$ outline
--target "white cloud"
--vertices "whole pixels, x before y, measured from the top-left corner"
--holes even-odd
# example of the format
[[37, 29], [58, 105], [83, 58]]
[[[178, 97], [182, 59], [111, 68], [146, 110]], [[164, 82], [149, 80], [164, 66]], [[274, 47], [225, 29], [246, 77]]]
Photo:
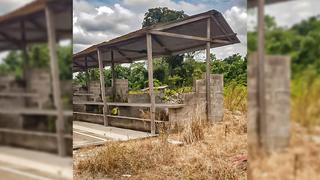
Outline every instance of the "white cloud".
[[33, 0], [1, 0], [0, 3], [0, 15], [2, 15], [12, 11], [26, 4], [31, 2]]
[[[178, 1], [168, 0], [124, 0], [119, 3], [112, 5], [105, 5], [98, 7], [88, 3], [87, 1], [79, 0], [74, 0], [74, 52], [77, 52], [91, 45], [105, 41], [141, 28], [144, 14], [149, 8], [162, 7], [167, 7], [176, 10], [182, 10], [187, 14], [192, 15], [210, 10], [213, 8], [203, 3], [190, 3], [183, 0]], [[241, 41], [241, 44], [232, 45], [225, 47], [218, 48], [212, 51], [217, 53], [217, 57], [225, 57], [239, 52], [242, 55], [246, 55], [246, 19], [247, 17], [246, 8], [234, 6], [223, 13], [227, 21], [235, 32], [237, 33]]]
[[240, 8], [235, 6], [225, 12], [224, 15], [226, 20], [234, 31], [238, 33], [243, 35], [247, 33], [247, 14], [246, 9], [242, 8]]
[[101, 15], [105, 13], [107, 14], [111, 14], [115, 12], [110, 8], [106, 6], [102, 6], [95, 9], [99, 12], [98, 13], [97, 15]]
[[[301, 21], [310, 17], [320, 15], [320, 1], [318, 0], [294, 0], [296, 1], [291, 1], [282, 3], [278, 3], [271, 5], [266, 6], [265, 9], [265, 13], [273, 17], [275, 17], [276, 22], [279, 26], [286, 27], [290, 27], [295, 24], [301, 22]], [[249, 14], [248, 21], [248, 26], [250, 31], [251, 31], [256, 27], [257, 21], [257, 11], [256, 9], [252, 9]]]

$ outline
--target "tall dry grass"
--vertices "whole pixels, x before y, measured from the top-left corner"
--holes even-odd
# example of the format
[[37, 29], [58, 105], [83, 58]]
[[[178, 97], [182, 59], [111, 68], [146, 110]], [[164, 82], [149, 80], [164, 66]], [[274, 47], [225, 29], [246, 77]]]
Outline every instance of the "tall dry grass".
[[[233, 115], [231, 111], [226, 111], [224, 121], [220, 123], [212, 125], [193, 120], [190, 124], [189, 130], [183, 130], [182, 132], [174, 134], [161, 133], [160, 137], [122, 142], [115, 142], [107, 144], [102, 147], [97, 147], [89, 150], [85, 149], [76, 154], [74, 164], [75, 179], [96, 179], [108, 177], [116, 179], [120, 179], [129, 176], [133, 179], [215, 179], [219, 180], [234, 179], [246, 179], [246, 160], [247, 148], [246, 119], [245, 115]], [[167, 139], [184, 142], [182, 146], [171, 143]], [[83, 157], [84, 154], [91, 154], [86, 158], [76, 158]]]
[[292, 97], [292, 105], [291, 118], [295, 121], [309, 128], [310, 128], [316, 125], [320, 125], [320, 76], [313, 71], [308, 69], [301, 77], [296, 79], [292, 81], [291, 85]]
[[225, 108], [232, 111], [237, 111], [246, 112], [247, 110], [247, 87], [243, 85], [240, 85], [235, 83], [231, 83], [227, 85], [224, 90], [224, 104]]

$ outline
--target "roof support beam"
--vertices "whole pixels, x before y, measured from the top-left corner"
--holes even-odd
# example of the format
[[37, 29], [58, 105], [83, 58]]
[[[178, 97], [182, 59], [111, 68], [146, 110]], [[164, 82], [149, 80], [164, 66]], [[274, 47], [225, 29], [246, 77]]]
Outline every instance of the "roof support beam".
[[14, 44], [15, 45], [20, 48], [22, 44], [20, 43], [18, 39], [16, 39], [13, 37], [12, 37], [5, 33], [0, 31], [0, 35], [10, 42]]
[[112, 98], [114, 103], [115, 101], [116, 94], [115, 79], [115, 70], [114, 57], [114, 53], [112, 49], [111, 51], [111, 65], [112, 81]]
[[153, 38], [157, 44], [158, 44], [169, 54], [170, 54], [173, 52], [170, 50], [166, 47], [165, 46], [161, 41], [160, 39], [155, 36]]
[[257, 28], [258, 33], [258, 37], [257, 42], [258, 46], [258, 75], [257, 80], [258, 80], [257, 84], [258, 88], [257, 96], [258, 104], [258, 114], [257, 125], [258, 129], [257, 129], [259, 141], [258, 140], [259, 146], [263, 148], [265, 140], [262, 136], [263, 135], [267, 134], [266, 131], [265, 133], [267, 124], [265, 117], [266, 117], [266, 112], [265, 87], [265, 78], [264, 76], [265, 72], [264, 63], [265, 65], [264, 58], [264, 5], [265, 1], [263, 0], [258, 0], [258, 30]]
[[34, 19], [28, 19], [29, 22], [37, 29], [44, 30], [45, 32], [46, 28], [44, 27]]
[[[24, 58], [23, 65], [23, 79], [26, 81], [28, 81], [29, 77], [28, 78], [29, 66], [29, 58], [27, 50], [26, 34], [26, 30], [25, 23], [24, 21], [20, 21], [20, 28], [22, 43], [23, 54]], [[28, 84], [26, 84], [26, 88], [28, 88]]]
[[53, 96], [55, 107], [57, 110], [57, 115], [56, 128], [58, 147], [58, 152], [60, 156], [66, 156], [67, 151], [66, 150], [66, 145], [64, 139], [64, 117], [62, 103], [61, 96], [61, 92], [59, 76], [59, 72], [58, 63], [56, 38], [54, 14], [52, 10], [48, 5], [45, 10], [47, 26], [48, 42], [49, 49], [51, 70], [52, 82], [53, 92]]
[[89, 92], [89, 82], [90, 80], [88, 66], [88, 58], [89, 57], [85, 56], [85, 68], [86, 82], [87, 91]]
[[153, 70], [152, 53], [152, 35], [148, 33], [146, 36], [147, 44], [147, 55], [148, 59], [147, 63], [148, 73], [149, 91], [150, 99], [151, 103], [150, 110], [151, 128], [151, 134], [154, 135], [155, 135], [156, 128], [155, 123], [155, 99], [153, 87]]
[[104, 71], [104, 66], [102, 60], [102, 53], [100, 49], [98, 49], [97, 52], [98, 56], [99, 68], [100, 84], [101, 92], [101, 96], [103, 103], [103, 109], [104, 125], [107, 126], [109, 125], [107, 124], [109, 124], [107, 115], [108, 111], [108, 106], [106, 101], [105, 88]]
[[116, 47], [113, 47], [113, 49], [117, 50], [117, 51], [120, 55], [124, 57], [131, 62], [132, 62], [132, 59], [126, 56], [126, 54], [125, 54], [121, 51], [122, 50]]
[[163, 27], [155, 28], [155, 30], [161, 30], [168, 29], [179, 26], [191, 23], [197, 21], [208, 18], [209, 17], [211, 16], [208, 15], [205, 15], [201, 16], [189, 19], [175, 23], [173, 23], [166, 25], [161, 26]]
[[200, 41], [204, 41], [206, 42], [211, 41], [210, 38], [199, 37], [195, 36], [185, 35], [173, 33], [159, 31], [155, 31], [153, 30], [148, 33], [150, 33], [156, 35], [165, 36], [177, 38], [187, 39]]
[[[227, 34], [226, 30], [223, 28], [219, 22], [220, 21], [216, 21], [218, 20], [212, 15], [211, 14], [211, 19], [213, 19], [213, 20], [217, 25], [220, 30], [225, 34]], [[225, 37], [229, 39], [228, 40], [232, 41], [230, 37], [228, 36]]]
[[[207, 121], [210, 122], [211, 120], [211, 99], [210, 82], [211, 75], [210, 70], [210, 52], [211, 44], [212, 43], [208, 42], [206, 44], [206, 104], [207, 110], [206, 114], [207, 112]], [[207, 20], [207, 38], [210, 39], [211, 35], [211, 21], [209, 17]]]

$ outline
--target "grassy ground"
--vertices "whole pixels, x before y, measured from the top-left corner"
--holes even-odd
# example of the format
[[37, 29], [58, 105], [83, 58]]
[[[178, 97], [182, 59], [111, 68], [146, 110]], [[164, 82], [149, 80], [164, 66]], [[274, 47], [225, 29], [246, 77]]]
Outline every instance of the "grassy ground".
[[[234, 113], [226, 111], [223, 122], [217, 124], [211, 125], [199, 122], [192, 122], [183, 132], [171, 134], [162, 133], [159, 137], [140, 140], [135, 140], [124, 142], [115, 142], [104, 145], [104, 146], [82, 149], [74, 153], [74, 165], [75, 179], [98, 179], [110, 177], [116, 179], [125, 179], [129, 177], [132, 179], [231, 179], [246, 179], [247, 135], [246, 122], [246, 116], [238, 112]], [[172, 143], [173, 139], [176, 142], [182, 142], [183, 144]]]
[[272, 179], [277, 180], [296, 180], [300, 179], [311, 180], [319, 180], [320, 178], [320, 127], [314, 127], [312, 130], [304, 127], [296, 123], [293, 123], [292, 128], [291, 135], [290, 146], [282, 152], [275, 153], [268, 157], [260, 157], [255, 159], [250, 166], [252, 166], [253, 171], [252, 172], [253, 179], [268, 180]]

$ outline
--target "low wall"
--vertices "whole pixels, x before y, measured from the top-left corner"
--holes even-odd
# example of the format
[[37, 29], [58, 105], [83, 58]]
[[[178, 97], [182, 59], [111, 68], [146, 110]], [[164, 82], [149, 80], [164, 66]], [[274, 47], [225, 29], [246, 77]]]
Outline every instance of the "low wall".
[[[57, 150], [57, 140], [55, 136], [42, 136], [26, 134], [17, 134], [4, 132], [0, 132], [0, 144], [3, 145], [18, 147], [26, 148], [36, 150], [54, 153], [58, 153]], [[70, 139], [65, 139], [66, 144], [67, 150], [67, 155], [72, 155], [72, 140]]]
[[[182, 94], [184, 107], [174, 109], [172, 108], [156, 108], [156, 120], [160, 120], [169, 121], [168, 124], [171, 128], [179, 127], [183, 127], [186, 123], [191, 121], [194, 119], [207, 120], [207, 116], [206, 114], [207, 110], [206, 103], [206, 85], [204, 77], [203, 79], [197, 80], [194, 81], [193, 92], [187, 93]], [[209, 116], [209, 120], [213, 122], [223, 121], [223, 75], [213, 74], [211, 77], [211, 81], [210, 87], [211, 91], [211, 113]], [[109, 118], [109, 124], [112, 126], [120, 127], [124, 128], [141, 130], [145, 131], [149, 131], [150, 123], [141, 121], [133, 120], [129, 120]], [[148, 116], [149, 110], [150, 109], [141, 107], [124, 107], [116, 107], [120, 110], [118, 115], [122, 116], [135, 117], [147, 119], [148, 117], [141, 117], [141, 111], [145, 112]], [[150, 97], [148, 93], [144, 93], [140, 94], [129, 94], [124, 97], [127, 97], [128, 103], [150, 103]], [[94, 123], [103, 124], [103, 118], [100, 116], [84, 115], [80, 115], [78, 114], [73, 116], [75, 120], [85, 121]], [[156, 103], [166, 103], [162, 101], [162, 94], [155, 93], [155, 97]], [[109, 110], [108, 114], [112, 114], [111, 113], [113, 106], [109, 106]], [[76, 106], [80, 111], [82, 107]], [[163, 117], [164, 113], [164, 119], [159, 119]], [[87, 108], [86, 112], [89, 112]]]
[[[169, 109], [169, 117], [170, 127], [182, 127], [188, 122], [195, 120], [207, 120], [206, 111], [207, 113], [206, 100], [206, 86], [205, 79], [201, 79], [199, 80], [195, 80], [193, 87], [193, 92], [189, 93], [183, 93], [183, 104], [186, 105], [182, 108], [174, 109]], [[211, 75], [210, 86], [211, 92], [210, 90], [211, 96], [211, 113], [209, 116], [209, 121], [214, 122], [218, 122], [223, 120], [223, 114], [224, 110], [223, 103], [223, 75], [216, 74]]]

